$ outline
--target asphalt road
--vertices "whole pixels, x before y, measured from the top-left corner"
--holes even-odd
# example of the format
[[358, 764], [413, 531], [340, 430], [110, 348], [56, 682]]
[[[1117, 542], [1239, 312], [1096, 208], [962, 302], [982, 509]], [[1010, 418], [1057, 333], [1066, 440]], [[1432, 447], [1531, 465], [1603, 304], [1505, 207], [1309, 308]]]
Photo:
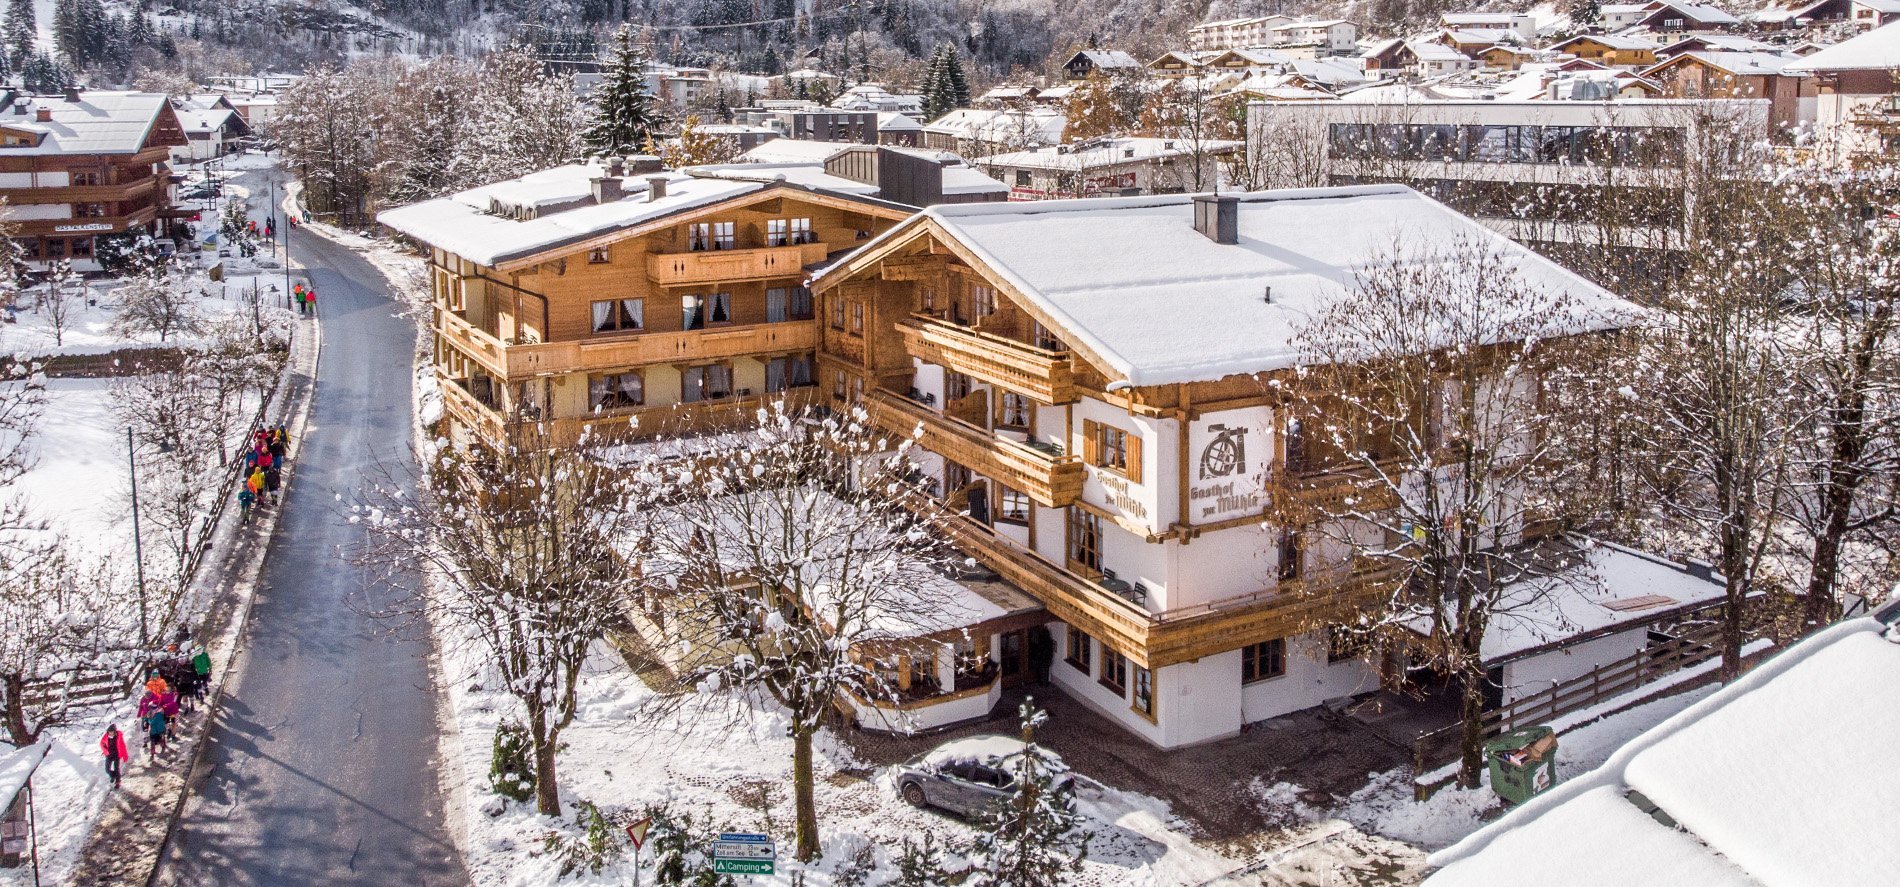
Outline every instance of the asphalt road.
[[[204, 770], [170, 842], [157, 883], [186, 885], [448, 885], [469, 881], [443, 825], [444, 794], [438, 781], [436, 695], [427, 661], [431, 650], [418, 631], [370, 616], [414, 595], [415, 582], [375, 583], [341, 554], [361, 538], [361, 529], [340, 517], [336, 495], [349, 502], [383, 461], [406, 456], [410, 437], [413, 325], [397, 313], [380, 274], [356, 253], [299, 230], [291, 248], [320, 293], [323, 347], [310, 419], [281, 522], [272, 540], [221, 715], [212, 726]], [[267, 194], [260, 174], [253, 174], [256, 194]]]

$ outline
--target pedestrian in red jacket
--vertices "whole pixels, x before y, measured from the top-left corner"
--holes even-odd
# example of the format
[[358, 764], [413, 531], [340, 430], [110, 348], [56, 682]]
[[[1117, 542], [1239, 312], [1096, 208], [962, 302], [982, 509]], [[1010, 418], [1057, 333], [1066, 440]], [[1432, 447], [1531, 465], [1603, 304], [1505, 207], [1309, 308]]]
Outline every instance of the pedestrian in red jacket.
[[100, 741], [100, 745], [105, 761], [105, 770], [115, 790], [120, 786], [123, 763], [129, 760], [129, 752], [123, 735], [115, 723], [108, 726]]

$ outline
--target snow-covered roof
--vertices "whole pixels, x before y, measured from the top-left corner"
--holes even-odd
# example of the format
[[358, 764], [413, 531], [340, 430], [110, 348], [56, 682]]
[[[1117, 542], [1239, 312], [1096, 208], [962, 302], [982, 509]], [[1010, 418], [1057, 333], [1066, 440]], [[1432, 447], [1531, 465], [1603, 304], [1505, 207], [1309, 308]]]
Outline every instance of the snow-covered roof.
[[1587, 41], [1596, 43], [1612, 49], [1629, 51], [1654, 50], [1660, 48], [1658, 44], [1652, 41], [1638, 37], [1626, 35], [1587, 34], [1573, 37], [1549, 48], [1560, 51], [1573, 44]]
[[1291, 22], [1268, 29], [1275, 32], [1317, 28], [1329, 28], [1342, 25], [1353, 25], [1350, 21], [1342, 19], [1328, 19], [1330, 20], [1302, 21]]
[[[649, 201], [646, 176], [630, 176], [623, 179], [624, 197], [600, 205], [591, 201], [591, 180], [605, 174], [600, 164], [569, 165], [378, 213], [378, 221], [394, 230], [477, 263], [491, 266], [696, 208], [760, 190], [767, 186], [757, 182], [668, 174], [667, 196]], [[490, 211], [495, 205], [545, 207], [573, 206], [523, 220]]]
[[947, 196], [957, 196], [975, 194], [1007, 193], [1010, 189], [1006, 184], [991, 177], [979, 170], [965, 165], [944, 166], [943, 173], [942, 193]]
[[[1428, 887], [1474, 887], [1512, 882], [1557, 887], [1609, 884], [1657, 885], [1885, 887], [1893, 882], [1892, 849], [1900, 844], [1900, 816], [1894, 815], [1900, 792], [1900, 769], [1885, 765], [1884, 752], [1900, 744], [1900, 635], [1872, 617], [1832, 625], [1624, 745], [1600, 767], [1538, 796], [1430, 859], [1440, 870], [1425, 882]], [[1633, 805], [1634, 792], [1654, 806], [1674, 827]]]
[[1668, 0], [1658, 9], [1667, 8], [1680, 12], [1684, 17], [1702, 24], [1737, 24], [1740, 20], [1726, 11], [1710, 5], [1686, 2], [1679, 0]]
[[684, 168], [681, 172], [697, 177], [766, 183], [785, 182], [807, 188], [863, 196], [875, 196], [879, 191], [878, 187], [827, 173], [823, 164], [799, 163], [735, 163]]
[[895, 111], [879, 112], [877, 119], [877, 127], [880, 132], [911, 131], [921, 131], [924, 127], [919, 121], [905, 113]]
[[182, 128], [188, 133], [199, 132], [210, 132], [220, 130], [234, 120], [240, 120], [233, 109], [222, 108], [214, 108], [206, 110], [187, 109], [176, 112]]
[[1472, 61], [1468, 57], [1451, 46], [1429, 41], [1417, 41], [1407, 45], [1420, 62], [1448, 62], [1452, 61], [1463, 62]]
[[1900, 21], [1882, 26], [1801, 59], [1783, 69], [1789, 73], [1807, 73], [1829, 71], [1867, 70], [1888, 71], [1900, 66]]
[[[1207, 380], [1292, 367], [1301, 359], [1295, 336], [1314, 314], [1339, 299], [1402, 237], [1414, 249], [1446, 250], [1471, 242], [1504, 251], [1528, 285], [1574, 295], [1579, 313], [1551, 333], [1621, 327], [1635, 314], [1634, 306], [1434, 201], [1400, 185], [1379, 185], [1238, 194], [1238, 244], [1217, 244], [1194, 229], [1192, 194], [939, 206], [867, 243], [863, 256], [929, 218], [1053, 321], [1071, 339], [1105, 363], [1102, 370], [1140, 386]], [[839, 274], [846, 262], [823, 273]]]
[[1530, 18], [1529, 13], [1517, 13], [1513, 12], [1499, 13], [1468, 12], [1462, 13], [1446, 12], [1441, 14], [1440, 21], [1445, 24], [1454, 26], [1467, 25], [1511, 25]]
[[[1031, 144], [1052, 144], [1060, 140], [1068, 119], [1061, 112], [1051, 109], [966, 109], [954, 109], [926, 125], [925, 132], [973, 140], [1006, 142], [1019, 141]], [[1041, 93], [1045, 97], [1057, 91], [1049, 88]]]
[[777, 138], [749, 149], [738, 156], [737, 161], [749, 163], [821, 163], [842, 152], [857, 147], [863, 143]]
[[[1712, 51], [1769, 52], [1779, 52], [1780, 48], [1770, 44], [1744, 36], [1728, 34], [1705, 34], [1687, 37], [1659, 50], [1659, 54], [1674, 54], [1689, 51], [1688, 47], [1698, 45]], [[1900, 0], [1893, 1], [1900, 5]]]
[[1164, 160], [1189, 155], [1198, 150], [1204, 153], [1226, 153], [1239, 147], [1242, 142], [1226, 140], [1203, 140], [1197, 145], [1189, 141], [1154, 137], [1107, 137], [1081, 143], [999, 154], [983, 159], [981, 163], [992, 168], [1022, 168], [1073, 171], [1081, 171], [1142, 161]]
[[1081, 50], [1071, 60], [1078, 58], [1086, 58], [1096, 68], [1137, 68], [1142, 67], [1141, 63], [1127, 52], [1119, 50]]
[[1490, 28], [1461, 28], [1444, 30], [1441, 35], [1460, 44], [1491, 43], [1514, 43], [1519, 41], [1519, 35], [1514, 31], [1508, 29]]
[[1645, 76], [1668, 65], [1679, 64], [1676, 60], [1682, 58], [1692, 58], [1734, 75], [1762, 75], [1783, 73], [1786, 67], [1798, 61], [1800, 57], [1765, 52], [1722, 51], [1693, 50], [1686, 52], [1643, 72]]
[[1853, 5], [1884, 13], [1900, 13], [1900, 0], [1853, 0]]
[[[0, 125], [17, 127], [25, 123], [35, 123], [45, 128], [47, 136], [34, 146], [12, 146], [0, 149], [0, 156], [72, 154], [112, 154], [135, 153], [144, 146], [153, 127], [163, 114], [170, 113], [170, 98], [162, 93], [87, 91], [79, 94], [77, 103], [53, 96], [24, 96], [17, 98], [15, 106], [0, 108]], [[42, 108], [50, 110], [52, 120], [43, 122], [37, 119], [37, 111]], [[17, 103], [26, 103], [22, 113]]]
[[[1696, 576], [1688, 567], [1615, 545], [1596, 543], [1585, 554], [1585, 561], [1550, 576], [1520, 581], [1504, 591], [1499, 612], [1491, 619], [1480, 647], [1486, 664], [1500, 664], [1535, 650], [1581, 636], [1607, 633], [1653, 623], [1663, 614], [1677, 613], [1721, 601], [1727, 591], [1719, 579]], [[1429, 634], [1430, 620], [1422, 617], [1407, 624], [1414, 632]]]

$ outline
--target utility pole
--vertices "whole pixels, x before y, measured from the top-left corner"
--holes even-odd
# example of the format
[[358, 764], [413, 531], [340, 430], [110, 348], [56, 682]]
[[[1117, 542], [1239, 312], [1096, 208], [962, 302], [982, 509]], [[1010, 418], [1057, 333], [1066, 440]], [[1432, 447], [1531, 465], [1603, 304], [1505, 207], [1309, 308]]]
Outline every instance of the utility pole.
[[139, 516], [134, 435], [133, 428], [126, 429], [129, 477], [131, 486], [131, 515], [133, 524], [139, 612], [139, 643], [142, 654], [149, 649], [146, 582], [142, 552], [142, 541]]

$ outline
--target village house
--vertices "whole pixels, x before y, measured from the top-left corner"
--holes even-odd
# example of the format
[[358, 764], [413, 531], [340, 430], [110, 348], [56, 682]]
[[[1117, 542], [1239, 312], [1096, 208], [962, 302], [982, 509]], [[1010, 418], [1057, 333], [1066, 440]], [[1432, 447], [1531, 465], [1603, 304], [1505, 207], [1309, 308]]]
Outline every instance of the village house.
[[1312, 49], [1316, 55], [1353, 55], [1357, 52], [1358, 26], [1352, 22], [1339, 19], [1290, 22], [1272, 27], [1268, 32], [1273, 36], [1269, 45], [1282, 48], [1306, 47]]
[[1666, 95], [1675, 98], [1765, 98], [1770, 101], [1769, 122], [1772, 132], [1780, 133], [1795, 127], [1814, 122], [1817, 109], [1817, 86], [1814, 77], [1786, 73], [1785, 68], [1800, 58], [1782, 53], [1694, 50], [1683, 52], [1641, 72], [1641, 76], [1662, 85]]
[[127, 234], [165, 235], [176, 220], [189, 214], [169, 207], [170, 152], [189, 143], [168, 97], [161, 93], [82, 91], [74, 89], [61, 96], [10, 95], [0, 114], [0, 195], [27, 264], [40, 268], [55, 260], [68, 260], [77, 271], [99, 271], [96, 255], [98, 238]]
[[220, 157], [238, 150], [240, 140], [252, 134], [252, 129], [227, 96], [214, 93], [185, 96], [174, 100], [174, 111], [186, 135], [187, 145], [172, 148], [172, 159], [177, 162], [206, 160]]
[[383, 212], [378, 221], [423, 245], [429, 257], [434, 316], [431, 355], [453, 440], [500, 442], [525, 423], [540, 423], [557, 445], [572, 444], [590, 426], [600, 435], [630, 437], [703, 428], [750, 414], [744, 407], [767, 397], [808, 395], [816, 383], [814, 357], [819, 335], [806, 279], [811, 267], [864, 243], [911, 214], [912, 208], [862, 196], [818, 191], [783, 182], [662, 174], [633, 178], [614, 161], [566, 166]]
[[1717, 7], [1680, 0], [1665, 0], [1647, 11], [1630, 27], [1644, 29], [1668, 43], [1690, 34], [1738, 31], [1743, 25], [1737, 17]]
[[1605, 4], [1599, 7], [1600, 25], [1606, 32], [1615, 33], [1634, 26], [1652, 11], [1662, 5], [1660, 0], [1650, 0], [1650, 2], [1627, 4]]
[[1656, 64], [1658, 45], [1651, 41], [1636, 37], [1609, 35], [1581, 35], [1548, 47], [1552, 52], [1568, 54], [1580, 59], [1594, 62], [1609, 67], [1643, 68]]
[[1520, 43], [1529, 44], [1537, 38], [1537, 30], [1534, 18], [1526, 13], [1456, 13], [1448, 12], [1441, 14], [1439, 21], [1441, 27], [1448, 30], [1468, 29], [1489, 30], [1504, 30], [1512, 33]]
[[[1351, 477], [1283, 415], [1279, 386], [1294, 383], [1297, 329], [1323, 305], [1341, 296], [1355, 269], [1401, 234], [1411, 242], [1448, 243], [1474, 223], [1402, 186], [1227, 195], [1191, 195], [934, 208], [901, 224], [813, 278], [823, 336], [819, 359], [820, 397], [837, 406], [861, 402], [881, 425], [905, 434], [922, 427], [923, 469], [945, 504], [962, 514], [955, 542], [996, 576], [1039, 602], [1058, 648], [1051, 678], [1067, 693], [1147, 741], [1169, 749], [1234, 734], [1248, 724], [1379, 688], [1379, 672], [1328, 627], [1382, 596], [1391, 577], [1295, 527], [1262, 527], [1269, 483], [1313, 497], [1345, 495]], [[1540, 286], [1559, 287], [1582, 300], [1589, 329], [1613, 324], [1629, 306], [1566, 271], [1516, 248]], [[1028, 640], [1020, 630], [997, 636], [992, 652], [1008, 674], [1025, 672]]]
[[1092, 49], [1079, 51], [1062, 65], [1068, 81], [1082, 81], [1097, 73], [1107, 76], [1124, 75], [1140, 75], [1144, 69], [1141, 63], [1128, 53], [1118, 50], [1099, 50]]
[[1789, 64], [1782, 70], [1789, 75], [1811, 75], [1815, 81], [1817, 96], [1815, 123], [1830, 138], [1822, 147], [1836, 161], [1877, 160], [1884, 163], [1900, 155], [1900, 87], [1895, 78], [1896, 59], [1900, 59], [1900, 24], [1888, 24]]
[[1218, 180], [1220, 159], [1237, 151], [1243, 143], [1227, 140], [1191, 141], [1150, 137], [1105, 137], [1076, 143], [995, 155], [978, 159], [977, 163], [1009, 188], [1010, 200], [1040, 200], [1064, 198], [1127, 196], [1212, 189]]
[[[920, 143], [922, 147], [946, 151], [973, 158], [1037, 148], [1060, 143], [1068, 118], [1058, 109], [1043, 107], [1028, 108], [958, 108], [924, 125]], [[1055, 90], [1046, 88], [1040, 93], [1046, 97]]]

